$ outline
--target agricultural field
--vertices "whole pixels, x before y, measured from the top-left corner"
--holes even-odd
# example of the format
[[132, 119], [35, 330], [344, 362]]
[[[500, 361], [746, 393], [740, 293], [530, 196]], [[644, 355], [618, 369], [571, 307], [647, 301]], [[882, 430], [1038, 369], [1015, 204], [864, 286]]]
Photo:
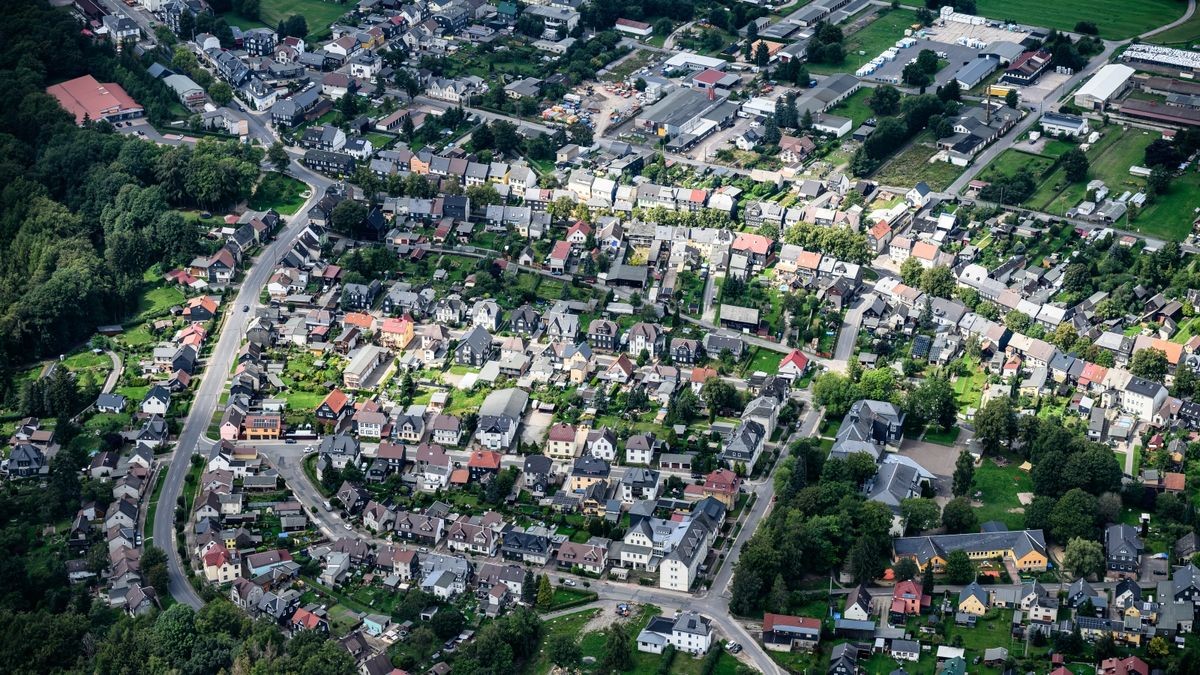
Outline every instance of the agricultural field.
[[806, 64], [809, 71], [816, 74], [852, 73], [904, 36], [904, 30], [916, 23], [915, 11], [905, 9], [882, 11], [877, 18], [859, 31], [846, 37], [844, 44], [846, 56], [841, 64]]
[[1155, 43], [1178, 48], [1190, 49], [1200, 42], [1200, 11], [1180, 25], [1152, 36], [1145, 41]]
[[1186, 4], [1172, 0], [1140, 0], [1133, 2], [1126, 0], [1062, 0], [1050, 3], [1039, 0], [977, 0], [977, 14], [997, 19], [1014, 21], [1027, 25], [1072, 31], [1078, 21], [1085, 19], [1095, 23], [1102, 38], [1114, 40], [1127, 39], [1171, 22], [1184, 14]]

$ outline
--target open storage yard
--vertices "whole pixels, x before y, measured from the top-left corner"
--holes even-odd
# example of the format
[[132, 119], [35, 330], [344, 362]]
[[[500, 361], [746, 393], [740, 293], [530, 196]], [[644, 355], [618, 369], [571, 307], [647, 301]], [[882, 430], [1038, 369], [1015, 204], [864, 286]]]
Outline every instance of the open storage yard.
[[1061, 0], [1057, 2], [1045, 2], [1041, 0], [978, 0], [976, 14], [1002, 20], [1009, 20], [1027, 25], [1073, 31], [1077, 22], [1083, 20], [1093, 21], [1099, 30], [1100, 36], [1106, 39], [1128, 39], [1178, 18], [1185, 12], [1186, 3], [1169, 0]]

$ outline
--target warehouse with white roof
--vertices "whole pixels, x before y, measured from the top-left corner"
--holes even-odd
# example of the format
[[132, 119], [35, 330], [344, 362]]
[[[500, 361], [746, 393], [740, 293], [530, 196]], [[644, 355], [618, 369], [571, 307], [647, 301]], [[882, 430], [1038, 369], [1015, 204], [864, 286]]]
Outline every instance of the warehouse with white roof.
[[1077, 91], [1074, 96], [1075, 105], [1081, 108], [1092, 110], [1103, 110], [1108, 103], [1122, 94], [1129, 85], [1129, 81], [1136, 70], [1123, 64], [1109, 64], [1104, 66]]

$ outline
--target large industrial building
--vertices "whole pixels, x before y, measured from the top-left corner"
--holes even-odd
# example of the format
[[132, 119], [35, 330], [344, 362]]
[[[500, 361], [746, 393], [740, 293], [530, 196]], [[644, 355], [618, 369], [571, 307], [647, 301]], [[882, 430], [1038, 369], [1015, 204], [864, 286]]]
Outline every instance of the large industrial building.
[[94, 121], [103, 120], [113, 122], [140, 117], [145, 113], [143, 107], [131, 98], [118, 83], [100, 83], [92, 75], [86, 75], [47, 88], [47, 93], [57, 99], [62, 107], [75, 116], [77, 124], [82, 124], [86, 119]]
[[1104, 66], [1082, 86], [1074, 95], [1075, 106], [1090, 110], [1102, 110], [1111, 102], [1120, 96], [1128, 87], [1135, 70], [1128, 66], [1121, 64], [1109, 64]]

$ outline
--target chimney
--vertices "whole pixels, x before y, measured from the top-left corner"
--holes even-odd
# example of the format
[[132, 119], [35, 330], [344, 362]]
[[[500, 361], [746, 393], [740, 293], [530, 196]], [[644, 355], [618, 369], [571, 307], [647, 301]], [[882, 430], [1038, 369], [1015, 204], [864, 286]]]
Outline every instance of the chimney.
[[707, 89], [707, 97], [709, 101], [715, 100], [715, 85], [710, 85]]

